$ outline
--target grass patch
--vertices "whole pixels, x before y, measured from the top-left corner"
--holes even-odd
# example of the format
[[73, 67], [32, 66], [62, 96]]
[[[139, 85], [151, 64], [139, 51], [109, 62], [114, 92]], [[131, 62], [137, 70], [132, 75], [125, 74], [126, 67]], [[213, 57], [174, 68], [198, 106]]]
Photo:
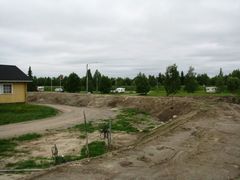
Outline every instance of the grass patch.
[[[122, 109], [120, 114], [117, 115], [115, 119], [112, 120], [112, 131], [123, 131], [128, 133], [133, 132], [138, 132], [139, 130], [133, 125], [144, 122], [149, 120], [149, 114], [146, 112], [138, 109], [132, 108], [125, 108], [123, 109]], [[108, 121], [110, 120], [103, 120], [107, 123], [100, 124], [100, 127], [108, 126]]]
[[[124, 108], [126, 109], [122, 109], [121, 113], [118, 115], [117, 116], [115, 121], [113, 121], [112, 126], [112, 130], [120, 131], [124, 131], [128, 133], [131, 132], [138, 132], [138, 129], [135, 127], [134, 126], [135, 123], [141, 123], [144, 121], [148, 120], [148, 115], [150, 115], [146, 112], [138, 109], [132, 108]], [[139, 117], [140, 116], [142, 117]]]
[[[103, 141], [95, 141], [91, 142], [88, 146], [89, 148], [89, 157], [95, 157], [103, 154], [107, 152], [107, 150], [106, 143]], [[82, 158], [86, 158], [87, 157], [86, 150], [86, 146], [84, 146], [81, 151], [81, 156]]]
[[[191, 96], [189, 97], [196, 96], [235, 96], [236, 94], [231, 93], [227, 91], [220, 93], [207, 93], [203, 87], [199, 86], [197, 91], [193, 93], [189, 93], [185, 91], [184, 92], [184, 88], [182, 85], [181, 90], [177, 91], [179, 92], [174, 95], [175, 96], [181, 96], [179, 97], [186, 96]], [[165, 89], [163, 86], [158, 87], [160, 88], [156, 88], [152, 90], [147, 94], [150, 96], [167, 96]]]
[[93, 122], [87, 122], [86, 126], [86, 128], [84, 123], [80, 124], [77, 125], [72, 128], [75, 129], [76, 129], [80, 131], [85, 132], [87, 130], [88, 133], [91, 133], [95, 131], [96, 130], [98, 129], [94, 127], [92, 123]]
[[28, 141], [35, 140], [41, 137], [42, 137], [42, 135], [35, 133], [27, 133], [29, 134], [25, 134], [20, 136], [16, 138], [13, 138], [14, 140], [22, 142], [20, 141]]
[[112, 130], [115, 131], [124, 131], [128, 133], [133, 132], [138, 132], [138, 129], [133, 126], [129, 121], [128, 119], [121, 119], [112, 124]]
[[120, 114], [122, 114], [130, 116], [138, 115], [139, 114], [148, 115], [150, 114], [146, 112], [139, 109], [133, 108], [124, 108], [123, 110], [122, 108], [122, 113]]
[[27, 121], [40, 119], [53, 116], [57, 114], [58, 111], [55, 109], [54, 108], [40, 105], [24, 104], [0, 104], [0, 125], [22, 122]]
[[16, 152], [15, 147], [16, 149], [17, 144], [17, 142], [16, 144], [13, 140], [9, 139], [0, 139], [0, 157], [3, 156], [7, 156], [11, 155], [11, 154]]
[[17, 145], [18, 147], [18, 142], [27, 141], [29, 141], [37, 139], [41, 137], [42, 135], [35, 133], [28, 133], [30, 134], [25, 134], [18, 137], [7, 139], [0, 139], [0, 156], [10, 156], [14, 154], [15, 153], [20, 152], [16, 150]]
[[43, 160], [23, 160], [25, 161], [21, 161], [14, 163], [10, 163], [5, 166], [9, 167], [13, 167], [15, 169], [36, 169], [40, 168], [38, 169], [46, 168], [50, 167], [53, 163], [51, 161]]

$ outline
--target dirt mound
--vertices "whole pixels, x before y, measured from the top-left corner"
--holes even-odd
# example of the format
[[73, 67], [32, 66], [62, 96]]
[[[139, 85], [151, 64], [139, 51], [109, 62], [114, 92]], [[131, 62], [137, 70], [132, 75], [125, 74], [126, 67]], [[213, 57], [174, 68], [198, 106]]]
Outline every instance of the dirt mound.
[[196, 100], [190, 98], [174, 97], [172, 102], [172, 97], [160, 97], [126, 96], [100, 95], [87, 95], [68, 93], [47, 93], [29, 93], [28, 98], [29, 102], [39, 103], [58, 104], [62, 104], [75, 106], [90, 107], [108, 107], [112, 108], [116, 107], [120, 107], [137, 108], [144, 111], [148, 112], [152, 115], [157, 118], [161, 121], [167, 121], [172, 118], [173, 115], [180, 115], [188, 113], [196, 106]]

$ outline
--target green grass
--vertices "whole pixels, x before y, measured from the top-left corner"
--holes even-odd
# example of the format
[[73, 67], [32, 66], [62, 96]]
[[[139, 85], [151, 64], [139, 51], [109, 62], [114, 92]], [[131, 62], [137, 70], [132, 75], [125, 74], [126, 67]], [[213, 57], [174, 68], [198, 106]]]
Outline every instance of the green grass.
[[[103, 154], [107, 152], [107, 150], [106, 143], [103, 141], [94, 141], [92, 142], [88, 145], [89, 149], [89, 157], [95, 157]], [[84, 146], [81, 151], [81, 154], [82, 158], [86, 158], [87, 157], [86, 150], [86, 146]]]
[[87, 122], [86, 126], [86, 128], [84, 123], [80, 124], [74, 126], [73, 129], [76, 129], [82, 132], [85, 132], [87, 130], [88, 133], [91, 133], [95, 131], [96, 130], [98, 130], [93, 126], [92, 122]]
[[44, 160], [36, 160], [30, 159], [32, 160], [27, 160], [19, 161], [15, 163], [10, 163], [5, 166], [10, 167], [11, 167], [15, 169], [36, 169], [40, 168], [38, 169], [46, 168], [50, 167], [53, 163], [52, 161]]
[[[179, 91], [179, 92], [174, 95], [175, 96], [182, 96], [180, 97], [185, 96], [234, 96], [234, 94], [228, 92], [218, 93], [207, 93], [204, 91], [197, 91], [194, 93], [188, 93], [182, 90]], [[165, 91], [153, 90], [155, 91], [151, 91], [147, 94], [150, 96], [166, 96], [166, 92]]]
[[42, 135], [35, 133], [27, 133], [29, 134], [25, 134], [20, 136], [16, 138], [13, 138], [14, 140], [19, 141], [28, 141], [35, 140], [41, 137], [42, 137]]
[[40, 105], [24, 104], [0, 104], [0, 125], [3, 125], [8, 124], [21, 122], [33, 120], [40, 119], [53, 116], [57, 114], [58, 111], [55, 109], [54, 108]]
[[17, 143], [10, 139], [0, 139], [0, 157], [3, 156], [7, 156], [11, 155], [11, 154], [16, 152], [16, 149], [15, 149], [17, 145]]
[[10, 156], [14, 154], [20, 152], [16, 150], [16, 146], [17, 147], [19, 142], [25, 141], [29, 141], [37, 139], [41, 137], [42, 135], [35, 133], [28, 133], [30, 134], [25, 134], [18, 137], [16, 137], [8, 139], [0, 139], [0, 157], [3, 156]]
[[[55, 159], [44, 158], [40, 157], [38, 158], [34, 158], [27, 160], [19, 161], [15, 163], [9, 163], [5, 166], [15, 169], [41, 169], [48, 168], [51, 166], [61, 164], [68, 162], [84, 159], [84, 158], [88, 157], [86, 153], [86, 146], [84, 146], [81, 150], [80, 155], [78, 156], [69, 155], [65, 156], [59, 156]], [[103, 141], [93, 141], [88, 145], [89, 149], [89, 157], [95, 157], [103, 154], [107, 152], [107, 147], [105, 142]]]
[[[179, 92], [174, 95], [175, 96], [233, 96], [237, 94], [233, 94], [227, 91], [220, 93], [206, 93], [204, 88], [201, 86], [199, 86], [197, 91], [193, 93], [189, 93], [185, 91], [184, 92], [184, 87], [181, 87], [181, 90], [177, 91]], [[147, 94], [150, 96], [165, 96], [167, 95], [165, 90], [163, 86], [159, 86], [161, 87], [153, 89]]]
[[[138, 132], [139, 130], [135, 127], [133, 126], [136, 124], [141, 123], [144, 121], [148, 121], [149, 119], [149, 115], [147, 112], [139, 110], [140, 109], [130, 108], [125, 108], [120, 111], [122, 112], [115, 117], [117, 118], [112, 119], [112, 131], [123, 131], [128, 133], [133, 132]], [[106, 121], [106, 123], [100, 124], [100, 127], [108, 126], [109, 119], [104, 121]]]

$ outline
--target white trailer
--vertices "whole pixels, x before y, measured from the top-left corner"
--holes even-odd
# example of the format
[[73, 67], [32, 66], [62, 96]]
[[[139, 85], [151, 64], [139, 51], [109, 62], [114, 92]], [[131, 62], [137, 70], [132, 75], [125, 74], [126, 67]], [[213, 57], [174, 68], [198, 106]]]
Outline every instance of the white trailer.
[[116, 88], [115, 90], [112, 91], [115, 93], [125, 93], [125, 88], [124, 88], [118, 87], [120, 88]]
[[206, 92], [209, 93], [216, 93], [217, 91], [217, 87], [213, 86], [211, 87], [206, 87]]

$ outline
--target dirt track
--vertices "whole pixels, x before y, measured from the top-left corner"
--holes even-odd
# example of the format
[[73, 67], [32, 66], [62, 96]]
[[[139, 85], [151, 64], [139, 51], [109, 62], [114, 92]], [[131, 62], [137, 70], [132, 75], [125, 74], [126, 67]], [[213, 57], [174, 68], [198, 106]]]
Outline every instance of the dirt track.
[[54, 129], [61, 128], [70, 127], [76, 124], [78, 124], [84, 122], [83, 115], [83, 109], [85, 112], [88, 120], [92, 120], [103, 119], [108, 118], [114, 116], [115, 113], [109, 109], [103, 108], [96, 108], [78, 107], [63, 105], [47, 105], [55, 108], [59, 110], [60, 112], [57, 116], [49, 118], [44, 119], [25, 122], [19, 123], [0, 126], [0, 136], [1, 138], [5, 138], [22, 135], [23, 134], [34, 132], [43, 132], [50, 129]]
[[91, 160], [89, 163], [83, 162], [73, 163], [39, 175], [30, 177], [30, 179], [48, 180], [53, 179], [63, 180], [70, 179], [74, 180], [77, 179], [218, 179], [240, 179], [240, 106], [238, 105], [221, 102], [209, 101], [202, 101], [199, 106], [188, 113], [183, 114], [176, 119], [172, 121], [166, 126], [158, 129], [140, 142], [136, 143], [136, 146], [123, 151], [110, 153], [103, 157]]

